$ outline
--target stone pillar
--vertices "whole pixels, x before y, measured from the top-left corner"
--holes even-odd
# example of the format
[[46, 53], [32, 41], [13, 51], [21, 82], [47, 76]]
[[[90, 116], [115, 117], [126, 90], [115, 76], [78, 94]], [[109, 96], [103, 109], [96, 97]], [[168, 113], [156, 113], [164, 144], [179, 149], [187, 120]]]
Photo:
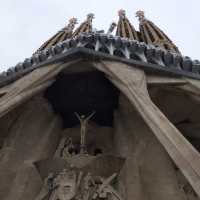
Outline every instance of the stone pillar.
[[34, 165], [34, 162], [40, 160], [45, 159], [51, 157], [54, 153], [58, 144], [60, 137], [61, 129], [61, 125], [59, 117], [54, 114], [46, 101], [43, 97], [38, 96], [34, 98], [21, 107], [21, 113], [15, 123], [10, 130], [7, 138], [2, 149], [0, 156], [0, 183], [1, 187], [0, 194], [0, 199], [4, 200], [23, 200], [27, 199], [31, 200], [36, 196], [39, 191], [42, 184], [40, 177]]
[[[114, 137], [116, 152], [119, 154], [127, 158], [126, 163], [122, 172], [120, 176], [121, 183], [121, 190], [125, 192], [127, 200], [137, 199], [138, 200], [182, 200], [186, 199], [184, 194], [179, 188], [177, 179], [174, 167], [172, 162], [168, 155], [162, 146], [151, 132], [142, 119], [137, 113], [128, 101], [124, 96], [120, 96], [119, 104], [119, 108], [115, 116], [115, 139]], [[124, 190], [122, 185], [124, 185]]]
[[[140, 174], [140, 168], [139, 159], [137, 159], [136, 150], [135, 152], [136, 135], [132, 129], [131, 121], [131, 116], [132, 115], [128, 114], [133, 112], [133, 109], [131, 107], [127, 107], [128, 103], [123, 101], [126, 99], [120, 96], [119, 101], [119, 109], [115, 112], [114, 119], [114, 146], [116, 154], [121, 156], [122, 157], [126, 158], [126, 160], [124, 168], [123, 168], [119, 177], [119, 190], [124, 198], [124, 199], [129, 200], [135, 199], [140, 200], [146, 200], [145, 196], [142, 190], [142, 186]], [[139, 149], [139, 144], [137, 150], [139, 151], [141, 147]]]

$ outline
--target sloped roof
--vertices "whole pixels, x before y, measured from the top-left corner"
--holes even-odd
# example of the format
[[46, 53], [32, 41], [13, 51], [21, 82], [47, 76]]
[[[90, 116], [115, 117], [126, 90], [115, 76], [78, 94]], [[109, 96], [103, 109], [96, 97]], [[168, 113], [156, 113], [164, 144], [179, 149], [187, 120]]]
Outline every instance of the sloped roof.
[[[197, 79], [200, 79], [200, 61], [196, 60], [192, 60], [188, 57], [182, 56], [179, 52], [171, 51], [172, 49], [165, 50], [163, 46], [156, 45], [153, 43], [148, 44], [137, 40], [137, 33], [126, 17], [124, 11], [120, 11], [119, 15], [120, 15], [119, 19], [117, 37], [111, 34], [116, 26], [116, 24], [112, 22], [111, 26], [106, 34], [98, 31], [95, 31], [92, 26], [93, 14], [89, 14], [85, 22], [84, 22], [73, 32], [77, 20], [74, 18], [69, 21], [69, 25], [49, 40], [34, 54], [29, 58], [4, 72], [0, 74], [0, 87], [14, 81], [38, 67], [44, 66], [45, 64], [53, 62], [62, 61], [73, 58], [75, 56], [80, 55], [87, 57], [92, 56], [92, 58], [113, 59], [121, 60], [123, 62], [127, 62], [155, 72], [169, 73], [174, 75], [185, 76]], [[127, 32], [119, 32], [124, 27]]]

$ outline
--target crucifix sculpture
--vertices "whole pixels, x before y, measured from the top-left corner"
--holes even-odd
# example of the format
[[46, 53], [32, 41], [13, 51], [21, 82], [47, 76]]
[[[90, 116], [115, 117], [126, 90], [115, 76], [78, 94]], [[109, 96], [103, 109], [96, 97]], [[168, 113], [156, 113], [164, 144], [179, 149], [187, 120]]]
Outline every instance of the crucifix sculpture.
[[86, 138], [85, 140], [86, 136], [87, 126], [90, 119], [94, 116], [95, 112], [94, 110], [87, 118], [85, 115], [79, 115], [79, 114], [75, 112], [75, 114], [79, 120], [80, 122], [81, 128], [80, 135], [81, 133], [80, 149], [80, 153], [83, 154], [87, 153], [86, 146], [86, 140], [85, 142]]

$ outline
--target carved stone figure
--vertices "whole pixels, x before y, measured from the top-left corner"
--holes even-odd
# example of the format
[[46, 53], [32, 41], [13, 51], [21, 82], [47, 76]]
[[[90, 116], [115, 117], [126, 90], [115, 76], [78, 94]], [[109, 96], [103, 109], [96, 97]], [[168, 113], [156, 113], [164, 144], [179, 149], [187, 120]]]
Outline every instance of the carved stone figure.
[[112, 183], [115, 178], [116, 178], [117, 174], [115, 173], [109, 177], [108, 178], [104, 178], [99, 176], [95, 176], [90, 173], [90, 172], [83, 174], [82, 170], [77, 172], [74, 168], [73, 170], [73, 168], [69, 170], [65, 169], [62, 171], [56, 176], [54, 174], [50, 173], [48, 177], [45, 180], [44, 185], [40, 193], [36, 199], [37, 200], [73, 200], [71, 199], [78, 200], [103, 199], [116, 200], [114, 199], [122, 200], [122, 199], [116, 190], [113, 188]]
[[94, 112], [87, 117], [84, 115], [79, 116], [78, 113], [75, 113], [75, 114], [79, 120], [80, 122], [81, 128], [81, 132], [80, 130], [81, 134], [80, 149], [80, 153], [87, 153], [85, 141], [86, 137], [87, 127], [89, 120], [94, 116], [95, 112]]
[[61, 157], [66, 159], [72, 156], [77, 154], [78, 153], [78, 149], [73, 145], [72, 138], [66, 137], [68, 138], [64, 138], [59, 146], [58, 151], [57, 149], [56, 157]]
[[[120, 200], [124, 199], [129, 200], [200, 200], [200, 109], [200, 61], [182, 55], [177, 46], [159, 27], [146, 17], [143, 11], [138, 11], [136, 15], [140, 22], [137, 30], [127, 16], [125, 10], [121, 9], [119, 13], [118, 24], [112, 23], [107, 33], [102, 30], [95, 29], [93, 25], [94, 14], [88, 14], [86, 20], [75, 29], [77, 22], [77, 18], [71, 18], [68, 25], [59, 31], [49, 39], [30, 57], [4, 72], [0, 74], [0, 200], [65, 200]], [[89, 120], [95, 115], [87, 112], [96, 109], [95, 120], [88, 128]], [[118, 159], [118, 155], [126, 159]], [[75, 125], [80, 121], [80, 127]], [[113, 31], [117, 28], [116, 35]]]
[[76, 182], [77, 176], [76, 171], [63, 169], [57, 176], [54, 176], [51, 172], [50, 175], [45, 180], [43, 188], [40, 193], [36, 199], [37, 200], [70, 200], [75, 196], [76, 192], [76, 186], [77, 188]]

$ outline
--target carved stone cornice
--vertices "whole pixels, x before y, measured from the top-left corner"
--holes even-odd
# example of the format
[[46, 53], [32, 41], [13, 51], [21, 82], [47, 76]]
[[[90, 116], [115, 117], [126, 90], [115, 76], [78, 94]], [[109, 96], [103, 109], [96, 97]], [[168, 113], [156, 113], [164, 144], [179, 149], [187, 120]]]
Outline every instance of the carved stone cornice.
[[92, 56], [93, 60], [95, 58], [119, 60], [123, 62], [131, 63], [137, 66], [148, 68], [152, 71], [159, 72], [168, 72], [174, 75], [179, 75], [196, 79], [200, 79], [200, 60], [193, 60], [188, 57], [185, 57], [175, 53], [167, 52], [153, 45], [148, 45], [144, 43], [133, 40], [123, 38], [106, 34], [98, 33], [83, 33], [72, 39], [68, 39], [52, 47], [47, 50], [41, 51], [31, 57], [26, 59], [22, 62], [4, 72], [0, 74], [0, 87], [5, 85], [18, 79], [24, 75], [30, 72], [39, 67], [41, 67], [47, 64], [54, 63], [62, 60], [66, 62], [68, 58], [73, 59], [74, 54], [78, 54], [80, 58], [80, 53], [84, 52]]

